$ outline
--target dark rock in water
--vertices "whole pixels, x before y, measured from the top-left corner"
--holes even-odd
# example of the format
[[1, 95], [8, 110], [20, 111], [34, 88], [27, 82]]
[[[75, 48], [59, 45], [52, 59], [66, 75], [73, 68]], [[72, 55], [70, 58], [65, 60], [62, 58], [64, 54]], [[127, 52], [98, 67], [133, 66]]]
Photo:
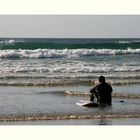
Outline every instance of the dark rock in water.
[[126, 102], [122, 100], [119, 102], [123, 103]]

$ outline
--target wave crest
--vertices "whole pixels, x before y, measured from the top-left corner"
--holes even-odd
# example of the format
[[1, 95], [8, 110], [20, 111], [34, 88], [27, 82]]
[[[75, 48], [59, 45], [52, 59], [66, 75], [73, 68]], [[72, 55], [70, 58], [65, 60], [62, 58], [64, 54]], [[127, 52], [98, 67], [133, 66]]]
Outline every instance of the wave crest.
[[118, 49], [64, 49], [60, 50], [52, 49], [44, 49], [28, 50], [20, 50], [22, 49], [16, 50], [1, 50], [0, 53], [0, 58], [39, 58], [37, 59], [44, 58], [61, 58], [65, 57], [70, 58], [80, 57], [87, 56], [106, 55], [121, 55], [136, 54], [140, 54], [140, 49], [133, 49], [129, 48], [124, 50]]
[[17, 43], [21, 43], [19, 42], [23, 43], [25, 41], [21, 40], [10, 39], [8, 40], [1, 40], [0, 42], [0, 46], [15, 45], [13, 44]]

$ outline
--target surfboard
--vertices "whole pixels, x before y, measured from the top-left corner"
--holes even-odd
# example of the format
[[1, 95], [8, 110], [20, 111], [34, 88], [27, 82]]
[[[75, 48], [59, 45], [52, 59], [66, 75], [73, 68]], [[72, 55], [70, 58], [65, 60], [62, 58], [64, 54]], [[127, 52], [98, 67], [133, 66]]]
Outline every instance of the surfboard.
[[93, 107], [98, 107], [99, 105], [99, 104], [92, 101], [84, 100], [80, 100], [77, 102], [75, 103], [80, 106]]

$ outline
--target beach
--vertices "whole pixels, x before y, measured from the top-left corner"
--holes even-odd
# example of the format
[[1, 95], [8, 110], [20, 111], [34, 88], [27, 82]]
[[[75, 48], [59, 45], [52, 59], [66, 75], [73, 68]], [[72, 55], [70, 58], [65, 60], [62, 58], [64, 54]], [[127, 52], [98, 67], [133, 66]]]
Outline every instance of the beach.
[[[140, 50], [139, 46], [140, 42], [139, 39], [64, 39], [1, 39], [0, 44], [0, 120], [0, 124], [3, 125], [139, 125], [140, 123], [140, 61]], [[76, 105], [76, 102], [80, 100], [89, 100], [90, 95], [89, 90], [97, 84], [99, 75], [104, 75], [113, 88], [112, 99], [112, 105], [108, 107], [102, 107], [90, 108]]]

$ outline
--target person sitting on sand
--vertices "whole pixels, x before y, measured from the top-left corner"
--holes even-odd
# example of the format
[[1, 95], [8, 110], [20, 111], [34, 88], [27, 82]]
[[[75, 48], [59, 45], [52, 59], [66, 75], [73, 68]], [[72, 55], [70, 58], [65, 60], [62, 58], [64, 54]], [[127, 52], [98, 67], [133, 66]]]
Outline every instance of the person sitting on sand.
[[100, 76], [99, 79], [99, 84], [91, 89], [90, 92], [91, 93], [92, 93], [90, 97], [90, 101], [94, 101], [95, 97], [97, 99], [97, 103], [99, 103], [101, 105], [111, 105], [112, 101], [112, 96], [111, 94], [113, 90], [111, 86], [111, 84], [110, 86], [107, 82], [106, 84], [105, 78], [104, 76]]

